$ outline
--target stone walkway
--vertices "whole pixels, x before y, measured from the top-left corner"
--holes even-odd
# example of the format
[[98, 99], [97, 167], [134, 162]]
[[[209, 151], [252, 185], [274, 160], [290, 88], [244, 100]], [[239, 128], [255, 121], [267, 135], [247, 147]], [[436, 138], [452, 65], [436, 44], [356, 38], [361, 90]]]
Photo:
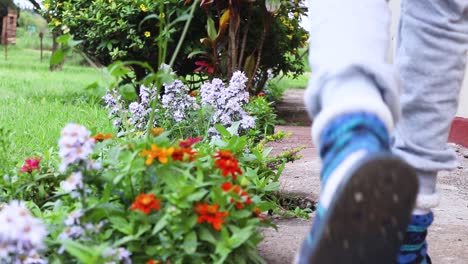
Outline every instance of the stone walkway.
[[[459, 146], [454, 145], [460, 164], [456, 170], [451, 172], [444, 172], [440, 174], [438, 187], [442, 197], [440, 206], [434, 210], [435, 216], [435, 221], [430, 230], [428, 240], [430, 254], [434, 264], [443, 263], [464, 264], [468, 263], [468, 150]], [[281, 178], [281, 191], [316, 201], [320, 192], [320, 184], [319, 180], [320, 162], [315, 149], [311, 143], [311, 139], [309, 126], [279, 126], [275, 129], [294, 133], [291, 137], [280, 143], [274, 145], [276, 154], [292, 147], [307, 146], [301, 152], [303, 159], [287, 165]], [[297, 250], [300, 246], [304, 237], [307, 233], [314, 218], [314, 213], [309, 220], [305, 220], [294, 218], [273, 220], [278, 227], [278, 231], [271, 229], [264, 230], [264, 240], [259, 247], [261, 254], [269, 264], [280, 264], [291, 263]], [[286, 93], [284, 103], [278, 105], [279, 116], [283, 119], [291, 117], [294, 124], [309, 124], [302, 104], [303, 90], [293, 90]]]

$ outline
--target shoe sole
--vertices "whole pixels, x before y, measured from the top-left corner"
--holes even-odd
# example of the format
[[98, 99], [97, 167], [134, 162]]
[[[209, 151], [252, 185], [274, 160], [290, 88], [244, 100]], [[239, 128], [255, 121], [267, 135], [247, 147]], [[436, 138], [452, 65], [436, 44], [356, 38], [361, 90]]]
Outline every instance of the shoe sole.
[[418, 182], [414, 170], [408, 165], [391, 154], [380, 154], [363, 160], [354, 166], [344, 178], [323, 218], [322, 224], [318, 231], [319, 238], [311, 258], [307, 263], [318, 264], [338, 264], [342, 263], [363, 264], [378, 264], [395, 263], [414, 206], [418, 189]]

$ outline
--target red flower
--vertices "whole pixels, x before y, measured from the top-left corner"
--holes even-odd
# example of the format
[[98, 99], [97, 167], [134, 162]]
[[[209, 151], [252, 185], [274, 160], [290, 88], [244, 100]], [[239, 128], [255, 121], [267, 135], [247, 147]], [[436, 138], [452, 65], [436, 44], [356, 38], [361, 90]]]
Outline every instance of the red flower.
[[231, 197], [231, 202], [234, 202], [236, 205], [237, 209], [241, 210], [241, 208], [242, 210], [244, 206], [241, 202], [237, 201], [232, 198]]
[[113, 135], [111, 134], [105, 134], [99, 133], [97, 134], [93, 137], [94, 141], [98, 141], [100, 142], [108, 139], [112, 139], [113, 137]]
[[226, 222], [222, 219], [227, 216], [228, 216], [228, 212], [219, 212], [219, 206], [218, 204], [210, 205], [209, 204], [205, 202], [206, 203], [197, 203], [194, 209], [195, 212], [199, 215], [196, 221], [200, 224], [204, 222], [206, 222], [212, 225], [214, 229], [218, 231], [222, 229], [222, 224]]
[[229, 182], [224, 182], [226, 183], [223, 183], [221, 187], [223, 190], [223, 191], [227, 192], [231, 190], [233, 186], [233, 184]]
[[265, 95], [265, 93], [261, 92], [256, 96], [260, 97], [264, 97]]
[[180, 142], [179, 145], [179, 146], [183, 148], [190, 147], [195, 144], [201, 141], [202, 139], [202, 137], [197, 137], [195, 138], [189, 137], [185, 140]]
[[185, 147], [183, 148], [175, 148], [173, 153], [172, 154], [172, 159], [175, 161], [184, 161], [187, 156], [189, 161], [194, 161], [194, 156], [198, 153], [194, 151], [193, 151], [191, 147]]
[[137, 210], [141, 211], [146, 214], [149, 214], [151, 211], [151, 209], [156, 210], [160, 210], [160, 205], [158, 204], [162, 201], [159, 199], [155, 199], [155, 195], [153, 194], [147, 194], [141, 193], [135, 200], [132, 204], [131, 209], [132, 210]]
[[220, 150], [217, 152], [216, 159], [215, 163], [217, 168], [221, 170], [222, 170], [222, 176], [226, 177], [230, 173], [232, 177], [235, 181], [236, 180], [237, 176], [242, 174], [242, 172], [239, 167], [237, 159], [232, 155], [230, 151], [226, 150]]
[[200, 66], [193, 71], [198, 72], [205, 70], [208, 74], [213, 74], [215, 69], [213, 65], [207, 62], [203, 61], [197, 61], [196, 60], [195, 65]]
[[25, 172], [32, 173], [32, 171], [37, 170], [41, 169], [40, 168], [39, 164], [42, 158], [40, 157], [33, 157], [29, 159], [24, 160], [26, 164], [21, 167], [19, 171], [19, 172], [23, 173]]
[[148, 260], [147, 263], [148, 264], [162, 264], [162, 262], [151, 259], [152, 260]]

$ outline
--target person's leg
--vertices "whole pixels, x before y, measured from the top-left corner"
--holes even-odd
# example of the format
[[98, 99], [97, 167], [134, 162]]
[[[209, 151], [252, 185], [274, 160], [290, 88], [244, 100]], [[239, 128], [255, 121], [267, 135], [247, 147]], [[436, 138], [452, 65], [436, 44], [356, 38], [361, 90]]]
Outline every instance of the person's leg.
[[438, 196], [436, 192], [436, 177], [438, 171], [451, 169], [455, 167], [456, 162], [454, 153], [447, 144], [448, 134], [452, 120], [456, 113], [458, 102], [458, 98], [466, 67], [466, 54], [468, 47], [468, 0], [402, 0], [401, 15], [396, 58], [396, 63], [401, 77], [402, 89], [401, 101], [402, 107], [402, 117], [397, 125], [392, 151], [417, 169], [420, 186], [416, 208], [399, 259], [399, 263], [422, 263], [425, 258], [427, 247], [425, 243], [426, 230], [433, 218], [430, 209], [438, 205]]
[[386, 0], [309, 0], [309, 7], [311, 26], [311, 43], [309, 59], [313, 73], [305, 97], [306, 106], [313, 119], [312, 133], [314, 141], [319, 150], [322, 161], [322, 191], [315, 220], [311, 232], [305, 240], [297, 260], [298, 263], [393, 263], [395, 258], [409, 220], [417, 190], [417, 181], [411, 168], [403, 162], [390, 154], [390, 134], [393, 128], [393, 122], [399, 116], [398, 89], [392, 67], [385, 61], [389, 39], [390, 13]]

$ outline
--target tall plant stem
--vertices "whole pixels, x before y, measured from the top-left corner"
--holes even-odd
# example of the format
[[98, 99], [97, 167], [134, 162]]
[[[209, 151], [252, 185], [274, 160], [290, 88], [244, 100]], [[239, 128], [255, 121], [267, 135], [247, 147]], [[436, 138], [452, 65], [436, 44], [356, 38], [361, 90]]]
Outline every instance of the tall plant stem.
[[185, 24], [183, 31], [176, 48], [171, 59], [169, 64], [170, 68], [172, 68], [176, 58], [184, 41], [185, 38], [188, 31], [188, 29], [193, 18], [196, 6], [197, 6], [200, 1], [201, 0], [195, 0], [191, 6], [190, 15], [188, 19]]

